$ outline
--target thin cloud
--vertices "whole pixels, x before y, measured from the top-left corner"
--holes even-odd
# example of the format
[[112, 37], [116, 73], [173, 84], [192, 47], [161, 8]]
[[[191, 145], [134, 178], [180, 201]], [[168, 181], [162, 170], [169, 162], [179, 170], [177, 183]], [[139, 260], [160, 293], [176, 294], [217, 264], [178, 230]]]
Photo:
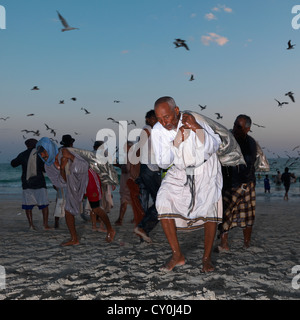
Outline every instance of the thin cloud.
[[217, 17], [212, 13], [207, 13], [205, 16], [206, 19], [210, 21], [213, 20], [217, 20]]
[[215, 33], [210, 33], [207, 35], [205, 35], [201, 37], [201, 40], [204, 45], [208, 46], [212, 43], [215, 43], [220, 46], [224, 46], [229, 40], [229, 39], [223, 36], [221, 36]]
[[225, 5], [219, 5], [216, 7], [212, 8], [212, 11], [219, 12], [222, 10], [227, 13], [231, 13], [233, 12], [232, 8], [228, 7]]
[[230, 8], [225, 6], [223, 6], [223, 10], [228, 13], [232, 13], [234, 11]]

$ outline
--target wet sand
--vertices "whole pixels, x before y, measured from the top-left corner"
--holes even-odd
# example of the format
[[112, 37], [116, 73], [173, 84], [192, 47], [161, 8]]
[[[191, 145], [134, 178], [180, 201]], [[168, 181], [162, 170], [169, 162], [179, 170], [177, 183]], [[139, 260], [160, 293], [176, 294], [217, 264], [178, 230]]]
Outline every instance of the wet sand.
[[[42, 216], [36, 208], [33, 213], [37, 231], [28, 231], [28, 224], [25, 214], [20, 208], [20, 201], [0, 200], [0, 264], [5, 270], [5, 289], [0, 289], [0, 300], [150, 300], [300, 300], [300, 289], [295, 288], [300, 280], [291, 282], [296, 275], [292, 273], [292, 268], [300, 264], [300, 220], [299, 201], [284, 201], [279, 199], [266, 201], [257, 200], [257, 210], [252, 239], [252, 246], [248, 250], [243, 249], [242, 229], [235, 229], [230, 232], [229, 241], [231, 250], [227, 253], [213, 253], [212, 260], [215, 267], [215, 272], [205, 274], [201, 273], [201, 259], [204, 247], [204, 230], [187, 233], [179, 233], [179, 239], [187, 264], [175, 268], [169, 274], [158, 270], [170, 255], [170, 249], [160, 224], [151, 232], [152, 244], [142, 243], [133, 232], [134, 226], [131, 221], [133, 216], [131, 207], [128, 207], [123, 225], [115, 227], [117, 233], [113, 243], [109, 244], [105, 242], [105, 232], [92, 232], [91, 223], [83, 220], [80, 216], [76, 217], [77, 230], [80, 237], [80, 245], [72, 247], [61, 247], [60, 243], [67, 239], [69, 235], [64, 219], [61, 219], [59, 230], [44, 231], [42, 225]], [[119, 212], [118, 195], [115, 195], [115, 205], [109, 216], [112, 223], [117, 220]], [[50, 226], [54, 226], [53, 209], [55, 203], [51, 201], [49, 222]]]

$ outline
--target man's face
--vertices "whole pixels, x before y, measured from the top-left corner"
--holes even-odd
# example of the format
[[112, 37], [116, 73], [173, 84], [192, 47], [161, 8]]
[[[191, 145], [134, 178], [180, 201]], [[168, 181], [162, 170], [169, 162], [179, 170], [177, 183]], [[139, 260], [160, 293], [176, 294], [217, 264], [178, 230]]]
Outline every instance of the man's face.
[[[45, 162], [47, 161], [49, 157], [48, 153], [44, 148], [44, 150], [40, 152], [41, 157], [42, 157]], [[55, 162], [54, 163], [55, 165], [59, 170], [60, 166], [58, 159], [58, 154], [55, 158]]]
[[179, 119], [179, 109], [180, 108], [176, 107], [173, 109], [169, 106], [167, 102], [160, 104], [155, 108], [155, 113], [158, 121], [165, 129], [170, 130], [176, 130], [177, 128], [178, 123]]
[[234, 121], [233, 133], [236, 138], [245, 138], [250, 129], [250, 127], [246, 127], [246, 119], [242, 118], [237, 118], [235, 122]]
[[40, 152], [41, 157], [42, 157], [45, 162], [48, 160], [49, 156], [46, 150], [44, 150]]
[[156, 124], [157, 120], [158, 119], [154, 116], [153, 116], [149, 118], [146, 118], [146, 124], [152, 127]]

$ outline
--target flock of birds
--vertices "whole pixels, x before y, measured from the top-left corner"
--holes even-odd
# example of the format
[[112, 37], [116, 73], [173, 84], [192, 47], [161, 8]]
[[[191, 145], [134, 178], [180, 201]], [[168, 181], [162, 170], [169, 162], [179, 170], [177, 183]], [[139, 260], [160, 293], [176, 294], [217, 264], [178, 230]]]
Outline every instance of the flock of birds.
[[[175, 45], [175, 49], [182, 47], [189, 51], [190, 50], [187, 44], [186, 45], [186, 40], [181, 39], [177, 37], [173, 43]], [[293, 103], [295, 103], [294, 93], [290, 91], [286, 93], [285, 96], [288, 96]], [[282, 108], [283, 105], [286, 105], [290, 103], [286, 101], [284, 101], [282, 102], [276, 99], [275, 100], [277, 103], [279, 105], [277, 106]], [[295, 49], [294, 48], [295, 44], [293, 44], [292, 45], [291, 40], [289, 40], [287, 50]], [[215, 113], [217, 121], [218, 120], [223, 118], [223, 116], [219, 113]], [[189, 80], [190, 81], [194, 81], [195, 79], [194, 74], [191, 74]], [[205, 110], [207, 106], [202, 106], [199, 104], [201, 111]], [[262, 128], [265, 128], [265, 126], [259, 125], [255, 123], [252, 124]]]
[[[32, 130], [24, 129], [20, 131], [23, 133], [23, 140], [27, 139], [28, 138], [24, 135], [27, 134], [31, 134], [35, 136], [39, 137], [41, 134], [40, 130]], [[58, 144], [58, 140], [56, 139], [55, 138], [57, 133], [56, 129], [51, 128], [48, 124], [44, 123], [45, 127], [46, 127], [46, 131], [50, 131], [50, 134], [53, 134], [54, 138], [49, 138], [56, 143]], [[123, 127], [122, 122], [118, 121], [113, 118], [110, 117], [106, 119]], [[127, 119], [127, 124], [137, 126], [136, 122], [137, 121], [133, 120], [128, 121]], [[82, 107], [81, 110], [83, 110], [85, 115], [87, 115], [91, 114], [91, 112], [85, 108]], [[40, 90], [39, 86], [34, 86], [30, 89], [33, 91], [38, 91]], [[8, 117], [1, 117], [0, 120], [6, 121], [6, 120], [10, 119], [9, 115]], [[32, 117], [36, 115], [34, 113], [30, 113], [25, 116], [30, 117]], [[59, 100], [58, 104], [65, 104], [65, 100]], [[75, 101], [73, 102], [77, 101], [77, 97], [71, 97], [70, 100]], [[119, 100], [112, 100], [114, 101], [112, 102], [117, 104], [122, 102]], [[81, 133], [75, 132], [74, 133], [75, 135], [79, 135]]]
[[[58, 17], [63, 26], [62, 32], [70, 31], [75, 30], [79, 30], [79, 28], [71, 27], [67, 22], [65, 18], [57, 11]], [[173, 43], [175, 45], [175, 49], [183, 48], [189, 51], [190, 49], [185, 40], [178, 38], [177, 37]], [[35, 130], [29, 130], [25, 129], [20, 131], [27, 134], [31, 133], [35, 136], [40, 136], [40, 130], [33, 131]], [[289, 97], [292, 102], [295, 103], [294, 93], [290, 91], [285, 94], [285, 96]], [[56, 131], [45, 123], [46, 130], [50, 132], [56, 138]], [[283, 106], [288, 104], [290, 102], [284, 101], [280, 101], [276, 99], [275, 100], [280, 108], [284, 107]], [[291, 43], [291, 40], [289, 40], [287, 50], [292, 50], [296, 45]], [[82, 110], [86, 116], [92, 113], [86, 108], [81, 107], [81, 111]], [[117, 124], [122, 125], [121, 123], [113, 118], [109, 117], [107, 120]], [[224, 118], [221, 114], [216, 112], [215, 115], [218, 120]], [[128, 125], [132, 124], [136, 126], [136, 122], [133, 120], [127, 121]], [[205, 110], [208, 107], [205, 105], [203, 106], [199, 104], [201, 111]], [[193, 81], [196, 79], [192, 73], [188, 81]], [[37, 86], [33, 86], [31, 90], [36, 91], [41, 89]], [[252, 124], [258, 127], [265, 128], [265, 126], [254, 123]], [[1, 117], [0, 120], [5, 121], [11, 117]], [[59, 100], [59, 104], [64, 104], [66, 100]], [[121, 100], [114, 100], [113, 103], [121, 103]], [[72, 97], [71, 100], [73, 101], [77, 101], [77, 97]], [[31, 113], [26, 116], [31, 117], [36, 114]], [[57, 139], [51, 138], [54, 142], [58, 143]], [[294, 151], [295, 149], [300, 147], [299, 145], [292, 150]], [[74, 132], [75, 135], [80, 133]], [[23, 135], [23, 138], [26, 139], [25, 135]], [[300, 157], [300, 151], [298, 151], [299, 155]], [[298, 160], [299, 156], [296, 160], [294, 161]], [[290, 156], [288, 160], [290, 160]]]

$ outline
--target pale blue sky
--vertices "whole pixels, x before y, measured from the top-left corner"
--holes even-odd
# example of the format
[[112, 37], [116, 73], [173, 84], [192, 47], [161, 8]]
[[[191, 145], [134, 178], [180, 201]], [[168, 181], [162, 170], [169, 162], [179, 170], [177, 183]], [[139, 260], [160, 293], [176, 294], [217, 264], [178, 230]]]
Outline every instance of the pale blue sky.
[[[0, 30], [0, 117], [11, 117], [6, 121], [0, 120], [0, 163], [9, 161], [25, 148], [21, 129], [40, 130], [42, 136], [54, 137], [46, 129], [44, 123], [57, 130], [57, 138], [60, 142], [62, 134], [70, 133], [76, 140], [75, 146], [90, 149], [99, 129], [106, 128], [118, 129], [116, 125], [105, 119], [112, 117], [118, 120], [135, 120], [140, 128], [143, 126], [145, 113], [152, 108], [156, 99], [165, 95], [172, 96], [180, 108], [200, 111], [198, 104], [207, 105], [204, 115], [216, 119], [215, 111], [224, 115], [220, 123], [231, 129], [236, 116], [241, 113], [247, 113], [256, 124], [266, 125], [266, 129], [253, 126], [253, 137], [271, 151], [282, 155], [300, 143], [299, 110], [300, 92], [299, 88], [300, 60], [300, 30], [294, 30], [290, 24], [294, 15], [290, 12], [297, 1], [283, 0], [230, 0], [226, 1], [202, 0], [92, 0], [85, 1], [71, 0], [0, 0], [0, 4], [6, 8], [6, 30]], [[56, 10], [73, 26], [80, 29], [62, 33]], [[175, 37], [187, 40], [190, 51], [181, 48], [175, 49], [173, 43]], [[295, 92], [296, 103], [292, 103], [284, 94], [289, 91]], [[279, 109], [275, 99], [290, 102]], [[286, 50], [289, 39], [296, 45], [294, 50]], [[85, 116], [82, 107], [87, 109], [92, 113]], [[36, 85], [40, 87], [39, 91], [29, 90]], [[196, 81], [188, 81], [192, 73]], [[64, 105], [59, 105], [59, 100], [66, 100]], [[78, 97], [76, 102], [71, 101], [70, 97]], [[26, 117], [30, 113], [34, 113], [35, 117]], [[122, 101], [118, 104], [114, 103], [115, 99]], [[28, 138], [33, 136], [24, 134]]]

